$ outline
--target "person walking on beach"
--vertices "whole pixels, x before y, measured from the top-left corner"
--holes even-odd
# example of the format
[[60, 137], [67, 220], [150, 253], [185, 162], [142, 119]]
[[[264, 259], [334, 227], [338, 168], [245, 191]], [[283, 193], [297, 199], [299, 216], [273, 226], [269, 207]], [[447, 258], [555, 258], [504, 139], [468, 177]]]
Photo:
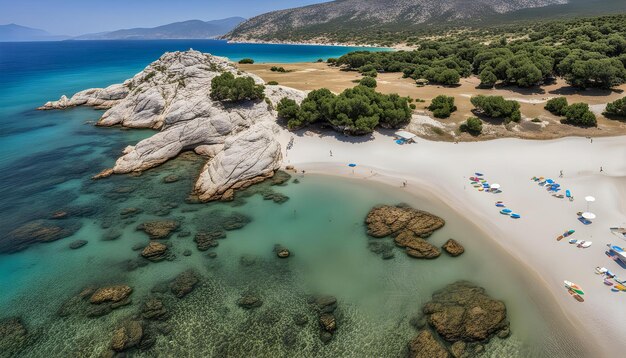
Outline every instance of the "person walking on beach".
[[600, 170], [600, 172], [603, 172], [603, 168], [601, 165]]
[[331, 149], [330, 152], [330, 157], [333, 157], [333, 154]]
[[561, 169], [560, 172], [559, 178], [563, 178], [563, 172]]

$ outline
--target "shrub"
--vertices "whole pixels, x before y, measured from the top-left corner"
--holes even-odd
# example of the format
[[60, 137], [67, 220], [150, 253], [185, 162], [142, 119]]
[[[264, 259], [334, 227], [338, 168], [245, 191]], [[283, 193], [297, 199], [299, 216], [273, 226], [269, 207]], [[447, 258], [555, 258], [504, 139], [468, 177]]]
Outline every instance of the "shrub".
[[289, 121], [297, 119], [298, 115], [300, 111], [300, 107], [295, 101], [295, 100], [284, 97], [279, 102], [277, 106], [278, 116], [285, 119]]
[[413, 103], [412, 103], [409, 105], [410, 109], [415, 110], [417, 108], [415, 104]]
[[231, 72], [224, 72], [224, 73], [214, 78], [211, 83], [211, 91], [210, 96], [212, 100], [227, 101], [231, 101], [235, 102], [245, 100], [249, 100], [264, 99], [264, 85], [257, 85], [252, 77], [235, 77]]
[[336, 59], [338, 58], [328, 58], [326, 62], [330, 65], [336, 65], [338, 60]]
[[242, 59], [237, 63], [242, 64], [254, 64], [254, 60], [250, 58], [244, 58]]
[[507, 124], [510, 121], [518, 122], [521, 118], [521, 114], [519, 110], [520, 106], [518, 101], [506, 100], [501, 96], [489, 96], [479, 95], [471, 98], [471, 103], [475, 106], [476, 110], [484, 114], [485, 116], [493, 118], [503, 118]]
[[315, 62], [320, 63], [324, 62], [325, 61], [321, 58], [320, 58]]
[[626, 97], [623, 98], [607, 104], [605, 112], [606, 114], [611, 115], [617, 116], [626, 117]]
[[460, 130], [464, 132], [467, 132], [473, 135], [478, 135], [482, 133], [482, 122], [479, 118], [475, 117], [470, 117], [467, 121], [460, 126]]
[[283, 73], [290, 72], [287, 70], [283, 67], [272, 66], [270, 69], [272, 72], [278, 72]]
[[596, 116], [589, 109], [588, 104], [584, 103], [576, 103], [569, 106], [565, 109], [564, 114], [566, 118], [566, 123], [587, 127], [597, 126]]
[[276, 81], [271, 81], [267, 82], [267, 85], [276, 85], [280, 84]]
[[377, 86], [377, 80], [372, 77], [363, 77], [359, 82], [359, 84], [370, 88], [376, 88]]
[[452, 112], [456, 111], [458, 109], [454, 104], [454, 97], [451, 97], [443, 95], [439, 95], [432, 100], [430, 106], [427, 108], [434, 113], [432, 114], [437, 118], [448, 118]]
[[544, 108], [550, 112], [555, 115], [561, 116], [564, 115], [565, 110], [568, 106], [568, 102], [566, 98], [564, 97], [557, 97], [559, 98], [554, 98], [549, 100], [546, 104]]

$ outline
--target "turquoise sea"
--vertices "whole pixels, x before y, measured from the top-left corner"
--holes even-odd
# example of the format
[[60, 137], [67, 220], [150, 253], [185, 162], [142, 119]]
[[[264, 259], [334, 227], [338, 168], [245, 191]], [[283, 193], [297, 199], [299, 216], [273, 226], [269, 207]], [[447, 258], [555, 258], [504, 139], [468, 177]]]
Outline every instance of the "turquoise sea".
[[[157, 296], [167, 306], [169, 319], [149, 333], [155, 344], [148, 351], [133, 350], [131, 356], [198, 357], [394, 357], [406, 355], [406, 344], [417, 332], [409, 323], [436, 290], [458, 280], [468, 280], [487, 289], [488, 294], [506, 302], [512, 334], [508, 339], [493, 338], [482, 357], [582, 357], [582, 342], [576, 341], [538, 285], [522, 274], [518, 264], [501, 251], [472, 224], [444, 204], [428, 197], [408, 197], [394, 188], [358, 181], [300, 174], [281, 187], [262, 184], [239, 194], [234, 202], [199, 204], [186, 200], [203, 161], [189, 152], [140, 176], [116, 176], [95, 182], [89, 178], [112, 164], [124, 147], [150, 135], [152, 131], [93, 127], [102, 112], [88, 108], [41, 112], [34, 109], [48, 100], [86, 88], [113, 84], [131, 76], [166, 51], [191, 48], [237, 59], [250, 56], [260, 62], [298, 62], [338, 56], [355, 48], [316, 46], [260, 45], [229, 45], [220, 41], [160, 41], [96, 42], [0, 43], [0, 320], [19, 316], [29, 332], [21, 351], [0, 350], [0, 357], [99, 357], [108, 350], [114, 330], [123, 321], [136, 316], [146, 299]], [[466, 253], [455, 259], [444, 255], [429, 261], [410, 259], [398, 248], [393, 259], [385, 260], [370, 251], [363, 221], [370, 208], [377, 204], [395, 204], [403, 202], [445, 218], [447, 225], [428, 240], [439, 246], [452, 237], [466, 246]], [[89, 318], [74, 297], [86, 287], [123, 284], [133, 287], [132, 303], [101, 317]], [[171, 259], [153, 264], [140, 257], [137, 250], [150, 241], [136, 226], [149, 220], [175, 220], [181, 225], [167, 241]], [[311, 293], [337, 296], [337, 333], [329, 344], [321, 343], [316, 315], [306, 300]], [[190, 268], [201, 278], [195, 289], [181, 300], [160, 289], [162, 285]], [[220, 231], [233, 219], [244, 227], [225, 231], [217, 247], [199, 252], [192, 238], [200, 231]], [[15, 230], [26, 226], [43, 229], [30, 236], [45, 237], [53, 228], [71, 236], [48, 243], [15, 242]], [[245, 294], [253, 294], [264, 302], [258, 309], [243, 310], [236, 301]], [[272, 248], [281, 244], [293, 253], [289, 260], [278, 259]], [[267, 193], [280, 193], [290, 199], [281, 204], [262, 198]], [[69, 244], [77, 240], [88, 241], [85, 247], [71, 251]], [[165, 184], [164, 177], [175, 174], [179, 181]], [[62, 219], [52, 219], [57, 212], [66, 213]]]

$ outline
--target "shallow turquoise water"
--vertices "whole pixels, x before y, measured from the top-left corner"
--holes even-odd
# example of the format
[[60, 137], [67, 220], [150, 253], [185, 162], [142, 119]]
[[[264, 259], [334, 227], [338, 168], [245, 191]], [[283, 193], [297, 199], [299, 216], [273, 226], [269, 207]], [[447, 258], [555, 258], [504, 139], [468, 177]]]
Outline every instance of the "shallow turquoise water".
[[[491, 295], [506, 302], [513, 334], [508, 340], [493, 339], [485, 356], [502, 357], [580, 356], [580, 345], [547, 311], [541, 295], [534, 293], [533, 283], [518, 273], [519, 268], [469, 223], [442, 204], [421, 198], [406, 198], [401, 190], [367, 183], [320, 176], [300, 177], [301, 183], [272, 188], [290, 198], [284, 205], [264, 200], [258, 195], [240, 198], [232, 203], [192, 204], [185, 202], [203, 161], [187, 154], [137, 177], [117, 176], [95, 182], [88, 178], [114, 163], [122, 148], [152, 134], [150, 130], [122, 130], [118, 128], [96, 128], [92, 124], [103, 112], [82, 108], [63, 111], [38, 112], [33, 109], [48, 100], [89, 87], [109, 85], [131, 76], [167, 49], [190, 48], [189, 42], [112, 43], [71, 43], [32, 44], [17, 50], [0, 43], [0, 208], [0, 250], [9, 251], [14, 245], [6, 240], [8, 232], [36, 219], [75, 230], [73, 236], [50, 243], [31, 245], [26, 251], [0, 255], [0, 318], [20, 315], [36, 339], [21, 355], [27, 357], [99, 356], [106, 348], [119, 321], [135, 314], [154, 286], [192, 267], [202, 276], [201, 285], [183, 300], [168, 298], [171, 334], [159, 335], [152, 351], [137, 355], [190, 356], [335, 356], [376, 357], [402, 355], [409, 339], [417, 333], [408, 323], [435, 290], [463, 278], [485, 287]], [[393, 204], [409, 200], [409, 204], [445, 218], [448, 224], [429, 239], [439, 246], [452, 236], [466, 246], [467, 253], [457, 259], [443, 256], [433, 261], [412, 260], [395, 248], [395, 259], [385, 261], [368, 250], [363, 220], [371, 206], [382, 203]], [[101, 318], [89, 319], [77, 314], [62, 318], [56, 314], [63, 303], [86, 286], [125, 283], [133, 287], [133, 303]], [[167, 241], [175, 260], [146, 264], [131, 247], [149, 242], [145, 234], [135, 229], [142, 221], [166, 218], [177, 219], [183, 227]], [[310, 293], [332, 294], [338, 298], [338, 331], [330, 345], [321, 344], [315, 315], [305, 301]], [[214, 251], [218, 258], [212, 259], [197, 250], [192, 236], [199, 230], [216, 226], [233, 212], [245, 215], [252, 221], [241, 230], [231, 231]], [[335, 56], [348, 49], [315, 47], [314, 56], [282, 47], [242, 47], [238, 55], [271, 61]], [[245, 312], [235, 302], [246, 291], [253, 291], [265, 301], [260, 309]], [[287, 260], [278, 260], [272, 250], [275, 244], [286, 245], [294, 254]], [[309, 317], [305, 327], [295, 327], [292, 318], [297, 312]], [[124, 218], [119, 213], [129, 207], [143, 210], [136, 217]], [[69, 250], [69, 243], [80, 238], [89, 242], [80, 250]], [[47, 220], [58, 209], [71, 214], [65, 220]], [[182, 178], [174, 184], [164, 184], [162, 179], [173, 172]], [[204, 50], [201, 43], [193, 43], [194, 48]], [[182, 231], [189, 231], [190, 236], [179, 237]]]

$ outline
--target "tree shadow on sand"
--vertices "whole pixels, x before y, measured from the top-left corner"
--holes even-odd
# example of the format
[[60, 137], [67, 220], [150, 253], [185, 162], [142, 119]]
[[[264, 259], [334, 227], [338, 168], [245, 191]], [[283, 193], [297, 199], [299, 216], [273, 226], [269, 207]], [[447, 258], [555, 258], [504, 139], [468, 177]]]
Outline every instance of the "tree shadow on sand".
[[577, 87], [569, 86], [564, 86], [549, 92], [550, 94], [559, 95], [576, 95], [594, 97], [600, 97], [609, 96], [614, 93], [622, 94], [625, 91], [618, 89], [604, 89], [598, 88], [586, 89], [582, 89]]
[[545, 89], [539, 86], [527, 87], [520, 87], [516, 85], [508, 84], [497, 84], [493, 87], [498, 90], [506, 90], [522, 95], [542, 95], [546, 93]]

